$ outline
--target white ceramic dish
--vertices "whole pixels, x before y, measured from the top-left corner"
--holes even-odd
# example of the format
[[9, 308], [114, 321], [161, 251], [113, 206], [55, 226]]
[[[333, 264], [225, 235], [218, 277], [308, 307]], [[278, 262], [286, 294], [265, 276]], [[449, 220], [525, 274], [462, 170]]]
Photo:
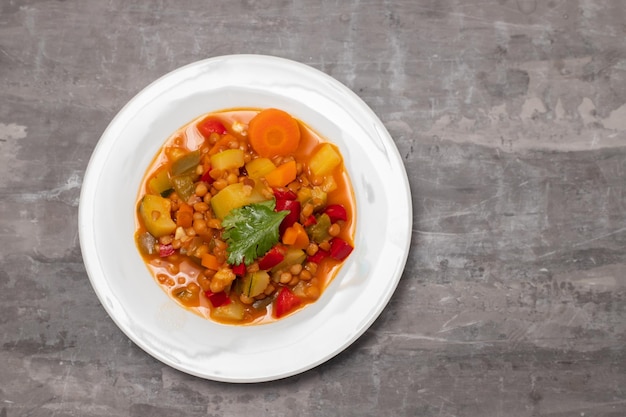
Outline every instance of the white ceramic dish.
[[[213, 380], [232, 382], [254, 382], [274, 380], [297, 374], [321, 364], [341, 352], [367, 330], [389, 301], [402, 274], [409, 250], [412, 225], [411, 195], [405, 170], [397, 149], [382, 123], [365, 103], [346, 87], [331, 77], [306, 65], [279, 58], [255, 55], [234, 55], [213, 58], [191, 64], [169, 73], [144, 89], [119, 112], [103, 134], [93, 153], [84, 178], [79, 207], [79, 230], [83, 259], [94, 290], [111, 318], [130, 339], [155, 358], [186, 373]], [[317, 302], [278, 322], [254, 326], [228, 326], [206, 320], [180, 307], [159, 288], [141, 259], [134, 242], [134, 213], [139, 184], [154, 155], [172, 132], [203, 113], [234, 107], [277, 107], [285, 109], [340, 147], [355, 190], [357, 211], [355, 249], [339, 273]]]

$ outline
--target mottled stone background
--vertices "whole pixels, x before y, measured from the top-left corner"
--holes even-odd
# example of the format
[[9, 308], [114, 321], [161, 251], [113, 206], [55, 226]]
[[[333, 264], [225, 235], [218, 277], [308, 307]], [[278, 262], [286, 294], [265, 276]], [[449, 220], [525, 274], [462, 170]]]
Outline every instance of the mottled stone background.
[[[625, 416], [626, 408], [626, 6], [623, 1], [563, 0], [232, 1], [168, 0], [0, 0], [0, 416], [407, 416]], [[281, 381], [251, 385], [231, 385], [197, 379], [162, 365], [130, 342], [105, 313], [88, 282], [79, 248], [77, 214], [81, 182], [89, 158], [103, 130], [128, 99], [159, 76], [195, 60], [232, 53], [262, 53], [294, 59], [324, 71], [350, 87], [372, 107], [390, 131], [404, 159], [413, 194], [414, 216], [413, 240], [405, 273], [388, 307], [365, 335], [340, 355], [309, 372]]]

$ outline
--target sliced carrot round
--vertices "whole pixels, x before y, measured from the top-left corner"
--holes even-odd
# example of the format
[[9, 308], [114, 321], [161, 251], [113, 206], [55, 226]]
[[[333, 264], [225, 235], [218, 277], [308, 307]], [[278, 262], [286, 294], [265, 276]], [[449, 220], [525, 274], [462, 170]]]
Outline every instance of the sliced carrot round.
[[283, 156], [291, 154], [297, 150], [300, 140], [300, 129], [297, 121], [287, 113], [281, 110], [273, 108], [269, 108], [261, 111], [250, 121], [248, 132], [249, 140], [250, 144], [256, 153], [263, 157], [270, 158], [276, 156]]

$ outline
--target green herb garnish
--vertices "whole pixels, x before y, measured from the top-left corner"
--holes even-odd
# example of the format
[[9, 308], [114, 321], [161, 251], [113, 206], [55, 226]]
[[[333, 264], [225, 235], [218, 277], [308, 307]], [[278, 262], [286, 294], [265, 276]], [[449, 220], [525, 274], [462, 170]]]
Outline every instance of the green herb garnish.
[[255, 203], [231, 210], [221, 223], [224, 228], [223, 237], [228, 244], [227, 254], [228, 254], [227, 262], [232, 265], [237, 265], [243, 262], [247, 265], [251, 264], [258, 258], [262, 256], [279, 241], [279, 226], [289, 211], [275, 212], [275, 199], [260, 203]]

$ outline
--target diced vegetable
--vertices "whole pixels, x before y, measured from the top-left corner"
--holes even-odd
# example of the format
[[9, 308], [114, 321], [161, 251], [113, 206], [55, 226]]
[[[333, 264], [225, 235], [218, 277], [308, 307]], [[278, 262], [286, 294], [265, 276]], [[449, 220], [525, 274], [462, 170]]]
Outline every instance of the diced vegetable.
[[287, 314], [297, 308], [303, 301], [295, 295], [293, 293], [290, 289], [286, 287], [282, 287], [276, 298], [274, 308], [274, 315], [279, 318]]
[[309, 168], [313, 177], [322, 177], [332, 172], [335, 168], [339, 166], [341, 162], [341, 156], [334, 146], [329, 143], [324, 143], [318, 148], [309, 161]]
[[309, 245], [310, 241], [308, 236], [304, 228], [301, 224], [296, 222], [291, 226], [286, 229], [282, 237], [282, 242], [286, 245], [290, 245], [295, 248], [300, 249], [305, 249]]
[[347, 212], [343, 205], [337, 204], [331, 204], [324, 209], [324, 213], [328, 215], [332, 223], [336, 223], [338, 221], [343, 221], [347, 220]]
[[214, 308], [215, 308], [227, 305], [231, 303], [231, 300], [228, 295], [225, 291], [217, 292], [219, 293], [214, 293], [210, 291], [206, 291], [205, 294]]
[[310, 238], [318, 244], [328, 239], [330, 236], [328, 233], [328, 229], [332, 223], [329, 216], [324, 213], [317, 217], [317, 223], [307, 228], [307, 232]]
[[268, 270], [272, 268], [281, 262], [282, 262], [285, 256], [286, 248], [281, 245], [277, 245], [272, 248], [260, 259], [258, 263], [261, 270]]
[[239, 264], [232, 266], [232, 270], [235, 275], [239, 276], [243, 276], [246, 272], [246, 267], [244, 263], [243, 262]]
[[208, 253], [206, 253], [202, 255], [201, 261], [201, 265], [208, 269], [210, 269], [216, 271], [220, 269], [221, 265], [216, 256], [212, 254]]
[[152, 255], [156, 252], [155, 247], [157, 240], [149, 232], [145, 232], [137, 235], [137, 244], [142, 254], [147, 255]]
[[203, 120], [199, 122], [196, 126], [198, 130], [204, 137], [208, 139], [212, 133], [216, 133], [221, 135], [226, 133], [227, 131], [223, 124], [220, 120], [215, 117], [210, 116]]
[[313, 225], [317, 223], [317, 220], [313, 214], [312, 214], [308, 216], [302, 224], [304, 227], [308, 227]]
[[200, 180], [209, 184], [212, 184], [214, 181], [213, 177], [210, 176], [211, 169], [209, 166], [202, 175], [200, 179]]
[[263, 177], [270, 172], [276, 169], [276, 165], [268, 158], [258, 158], [246, 163], [245, 167], [249, 177], [252, 179], [258, 179]]
[[273, 189], [273, 193], [277, 201], [280, 200], [296, 200], [297, 198], [297, 194], [293, 191], [287, 188], [281, 187]]
[[164, 245], [162, 244], [160, 245], [159, 246], [159, 256], [163, 258], [163, 257], [167, 257], [173, 255], [175, 252], [175, 250], [171, 244]]
[[326, 205], [327, 199], [327, 194], [320, 186], [315, 186], [312, 188], [305, 187], [298, 190], [297, 195], [297, 200], [301, 202], [303, 205], [309, 202], [314, 202], [314, 209], [316, 210]]
[[320, 249], [315, 253], [316, 254], [307, 257], [307, 261], [317, 263], [319, 264], [321, 261], [330, 256], [330, 252]]
[[248, 297], [255, 297], [261, 294], [266, 288], [270, 281], [270, 276], [266, 271], [262, 270], [253, 273], [249, 273], [244, 276], [241, 284], [242, 294]]
[[154, 177], [150, 179], [148, 183], [148, 187], [151, 193], [160, 195], [166, 198], [172, 188], [172, 185], [170, 181], [168, 169], [161, 169]]
[[195, 170], [200, 162], [201, 154], [199, 150], [196, 150], [185, 155], [181, 157], [172, 163], [172, 176], [178, 176], [185, 175]]
[[193, 209], [190, 205], [185, 203], [181, 203], [178, 210], [176, 214], [176, 226], [186, 228], [192, 227], [193, 221]]
[[300, 202], [296, 200], [278, 200], [277, 198], [275, 211], [279, 212], [282, 211], [288, 211], [288, 213], [282, 222], [279, 228], [279, 231], [282, 236], [285, 230], [299, 220], [301, 207]]
[[244, 152], [240, 149], [228, 149], [221, 152], [215, 154], [210, 157], [211, 165], [213, 169], [223, 170], [227, 170], [237, 168], [244, 166]]
[[302, 250], [291, 247], [289, 247], [286, 252], [283, 261], [277, 265], [272, 268], [272, 273], [278, 270], [282, 270], [286, 269], [295, 264], [300, 264], [305, 261], [306, 257], [306, 253]]
[[242, 183], [236, 183], [227, 186], [216, 194], [210, 201], [214, 214], [221, 220], [233, 209], [245, 206], [254, 203], [262, 202], [268, 200], [261, 192], [262, 187], [260, 184], [254, 187], [251, 191]]
[[341, 261], [345, 259], [352, 251], [353, 247], [342, 239], [338, 237], [335, 237], [330, 240], [330, 256], [335, 259]]
[[211, 315], [216, 318], [227, 321], [241, 321], [244, 317], [245, 312], [244, 307], [241, 303], [232, 301], [229, 303], [213, 309]]
[[176, 225], [170, 216], [171, 203], [168, 199], [155, 195], [148, 194], [144, 196], [140, 204], [139, 212], [148, 232], [156, 238], [170, 234], [176, 229]]
[[192, 175], [181, 175], [183, 176], [172, 177], [171, 180], [173, 186], [176, 192], [182, 201], [188, 201], [193, 194], [195, 190], [194, 182]]
[[292, 160], [282, 164], [272, 171], [265, 175], [265, 179], [270, 187], [283, 187], [287, 185], [291, 182], [295, 180], [297, 175], [297, 171], [296, 162]]
[[249, 126], [248, 133], [250, 144], [255, 151], [262, 157], [269, 157], [287, 155], [295, 152], [298, 147], [300, 140], [300, 129], [297, 121], [291, 117], [288, 113], [278, 109], [269, 108], [261, 111], [250, 121]]

